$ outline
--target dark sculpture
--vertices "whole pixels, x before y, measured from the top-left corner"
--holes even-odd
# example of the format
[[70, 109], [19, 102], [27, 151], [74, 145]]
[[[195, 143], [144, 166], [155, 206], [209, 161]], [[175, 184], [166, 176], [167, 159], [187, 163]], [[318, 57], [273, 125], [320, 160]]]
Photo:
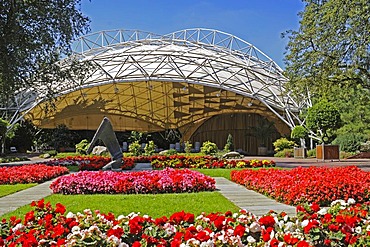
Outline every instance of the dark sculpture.
[[91, 153], [95, 143], [99, 139], [103, 141], [111, 156], [112, 160], [111, 162], [110, 162], [101, 169], [106, 170], [110, 170], [119, 171], [123, 170], [121, 168], [123, 160], [123, 155], [117, 139], [110, 121], [107, 117], [104, 117], [91, 142], [89, 147], [87, 151], [88, 154]]

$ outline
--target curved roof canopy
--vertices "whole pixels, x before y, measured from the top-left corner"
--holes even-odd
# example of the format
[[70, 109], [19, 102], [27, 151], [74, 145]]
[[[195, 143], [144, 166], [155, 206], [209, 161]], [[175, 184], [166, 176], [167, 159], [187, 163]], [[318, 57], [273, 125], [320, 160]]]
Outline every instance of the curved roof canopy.
[[51, 85], [58, 93], [55, 98], [53, 110], [45, 111], [46, 99], [39, 89], [25, 92], [20, 96], [22, 104], [20, 111], [37, 125], [47, 128], [63, 123], [71, 129], [96, 129], [104, 116], [109, 117], [113, 123], [113, 127], [117, 130], [157, 131], [167, 129], [180, 128], [202, 122], [214, 115], [233, 112], [249, 112], [261, 114], [273, 119], [277, 119], [292, 128], [299, 119], [297, 115], [305, 105], [294, 100], [285, 88], [287, 80], [283, 75], [280, 67], [262, 52], [252, 45], [230, 34], [208, 29], [188, 29], [164, 35], [158, 35], [146, 32], [127, 30], [104, 31], [80, 37], [74, 44], [74, 55], [81, 61], [91, 61], [94, 67], [83, 81], [73, 80], [56, 82]]

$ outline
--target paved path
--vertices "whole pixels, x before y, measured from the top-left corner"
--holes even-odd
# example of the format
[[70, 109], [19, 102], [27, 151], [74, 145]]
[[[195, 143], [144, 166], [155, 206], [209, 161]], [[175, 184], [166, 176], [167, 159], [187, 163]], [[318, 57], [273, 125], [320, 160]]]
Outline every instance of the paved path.
[[41, 199], [53, 193], [49, 187], [52, 181], [48, 181], [46, 182], [38, 185], [9, 195], [4, 197], [0, 197], [0, 215], [11, 212], [22, 206], [29, 204], [33, 201], [36, 201]]
[[216, 187], [222, 195], [239, 207], [248, 211], [249, 211], [258, 216], [265, 214], [270, 210], [273, 210], [277, 212], [281, 212], [283, 211], [291, 215], [296, 215], [296, 209], [295, 207], [280, 203], [254, 191], [246, 189], [246, 188], [233, 182], [232, 182], [225, 178], [218, 177], [215, 178], [216, 182]]

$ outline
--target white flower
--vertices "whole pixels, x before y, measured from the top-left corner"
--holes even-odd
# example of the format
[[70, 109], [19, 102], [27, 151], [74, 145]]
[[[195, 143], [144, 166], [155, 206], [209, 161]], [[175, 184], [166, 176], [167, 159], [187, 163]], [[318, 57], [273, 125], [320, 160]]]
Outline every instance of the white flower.
[[92, 213], [93, 212], [89, 209], [85, 209], [83, 212], [86, 214], [91, 215]]
[[80, 227], [78, 226], [73, 226], [71, 230], [72, 233], [76, 233], [80, 231]]
[[248, 243], [255, 243], [256, 241], [252, 236], [248, 236], [247, 239]]
[[287, 222], [289, 218], [288, 214], [287, 216], [286, 214], [283, 219], [286, 223]]
[[74, 218], [76, 215], [71, 212], [68, 212], [66, 216], [66, 218]]
[[349, 205], [355, 204], [356, 202], [353, 198], [349, 198], [347, 202]]
[[325, 215], [327, 212], [327, 208], [321, 208], [317, 213], [320, 215]]
[[117, 221], [121, 221], [126, 218], [124, 217], [126, 216], [121, 215], [120, 214], [117, 218]]
[[309, 221], [310, 220], [305, 219], [307, 220], [302, 221], [301, 225], [302, 227], [306, 227], [308, 225]]
[[278, 247], [283, 247], [284, 246], [284, 242], [279, 242]]
[[362, 230], [361, 226], [357, 226], [355, 229], [355, 231], [356, 233], [361, 234]]
[[20, 223], [18, 223], [13, 229], [12, 227], [12, 231], [15, 232], [19, 230], [23, 230], [24, 229], [24, 225]]
[[256, 222], [252, 222], [252, 223], [249, 228], [252, 233], [261, 232], [261, 228], [259, 224]]

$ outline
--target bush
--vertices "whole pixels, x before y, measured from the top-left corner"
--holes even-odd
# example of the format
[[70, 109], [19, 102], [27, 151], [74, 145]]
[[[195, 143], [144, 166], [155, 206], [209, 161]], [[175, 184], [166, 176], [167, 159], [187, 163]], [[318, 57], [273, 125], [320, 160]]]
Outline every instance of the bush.
[[224, 147], [224, 151], [229, 152], [234, 150], [233, 138], [231, 134], [229, 134], [227, 140], [227, 141]]
[[275, 156], [273, 157], [294, 157], [294, 149], [284, 149], [280, 151], [279, 151], [273, 155]]
[[138, 156], [142, 154], [141, 145], [140, 146], [139, 141], [135, 141], [129, 145], [129, 152], [133, 154], [133, 156]]
[[75, 145], [76, 151], [77, 153], [82, 154], [87, 154], [87, 150], [90, 144], [88, 140], [87, 139], [83, 139], [82, 141], [81, 139], [81, 142]]
[[145, 155], [150, 156], [155, 153], [155, 146], [154, 141], [148, 141], [150, 142], [146, 144], [144, 148]]
[[348, 133], [340, 135], [333, 141], [333, 144], [337, 145], [341, 145], [340, 146], [341, 151], [350, 152], [355, 152], [360, 150], [362, 141], [363, 142], [366, 141], [366, 136], [362, 134], [358, 133]]
[[58, 152], [56, 151], [58, 150], [49, 150], [44, 153], [51, 155], [49, 156], [53, 157], [56, 156]]
[[307, 153], [307, 157], [314, 158], [316, 157], [316, 149], [310, 149], [312, 150], [308, 150]]
[[192, 148], [192, 144], [188, 141], [187, 142], [186, 140], [185, 145], [184, 151], [187, 153], [191, 153]]
[[205, 154], [206, 155], [213, 155], [217, 153], [218, 152], [218, 148], [216, 144], [212, 142], [208, 141], [207, 141], [203, 143], [201, 148], [201, 152]]
[[290, 141], [286, 138], [279, 138], [281, 139], [277, 139], [273, 144], [275, 148], [276, 153], [277, 152], [282, 151], [286, 149], [291, 149], [293, 148], [295, 143], [292, 141]]

